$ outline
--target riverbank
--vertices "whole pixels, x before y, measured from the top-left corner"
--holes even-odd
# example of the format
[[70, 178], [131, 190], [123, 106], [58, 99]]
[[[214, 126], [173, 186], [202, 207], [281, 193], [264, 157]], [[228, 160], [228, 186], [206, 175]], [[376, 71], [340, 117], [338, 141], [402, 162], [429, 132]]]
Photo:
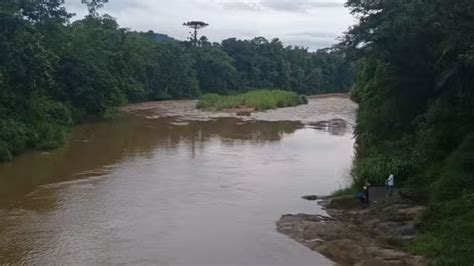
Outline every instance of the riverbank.
[[[108, 111], [101, 117], [90, 117], [77, 124], [73, 124], [71, 119], [58, 126], [50, 123], [44, 127], [41, 134], [27, 134], [29, 130], [26, 125], [8, 120], [0, 121], [0, 132], [6, 136], [10, 144], [6, 144], [5, 140], [0, 135], [0, 163], [10, 161], [19, 155], [31, 152], [49, 152], [62, 147], [70, 132], [75, 127], [92, 122], [103, 121], [117, 115], [121, 112], [129, 114], [137, 114], [149, 119], [168, 118], [176, 119], [175, 123], [184, 125], [187, 121], [208, 121], [220, 118], [233, 117], [245, 121], [297, 121], [307, 125], [311, 123], [316, 123], [314, 128], [320, 128], [322, 122], [324, 127], [329, 124], [329, 128], [333, 129], [331, 120], [338, 121], [343, 120], [352, 126], [355, 122], [355, 112], [357, 105], [349, 99], [348, 94], [342, 93], [334, 93], [308, 96], [308, 104], [294, 107], [287, 107], [264, 111], [259, 111], [254, 108], [230, 108], [217, 111], [201, 110], [197, 108], [198, 100], [172, 100], [143, 102], [129, 105]], [[27, 142], [33, 143], [42, 140], [29, 148]], [[35, 140], [28, 140], [33, 136]], [[43, 132], [46, 136], [42, 136]]]
[[[356, 105], [345, 98], [327, 98], [323, 100], [311, 100], [308, 105], [254, 113], [249, 117], [238, 117], [234, 114], [216, 118], [208, 117], [194, 108], [196, 101], [156, 102], [141, 106], [144, 110], [105, 121], [81, 125], [73, 128], [63, 147], [46, 153], [34, 152], [21, 155], [11, 162], [0, 165], [0, 248], [0, 264], [60, 264], [93, 265], [100, 264], [205, 265], [334, 265], [329, 259], [278, 233], [274, 227], [275, 218], [295, 210], [306, 214], [315, 210], [313, 202], [299, 200], [300, 194], [322, 194], [350, 182], [348, 174], [352, 161], [353, 149], [352, 124]], [[347, 123], [339, 120], [346, 117]], [[318, 206], [318, 213], [324, 213]]]
[[382, 201], [373, 203], [369, 206], [361, 205], [355, 198], [348, 196], [322, 199], [318, 202], [326, 211], [329, 216], [303, 214], [291, 215], [283, 215], [276, 223], [278, 231], [311, 249], [320, 253], [339, 264], [346, 265], [428, 265], [423, 257], [411, 255], [404, 251], [406, 246], [418, 234], [416, 226], [425, 207], [398, 196]]
[[232, 110], [212, 111], [197, 109], [197, 100], [182, 100], [160, 101], [146, 102], [130, 105], [122, 108], [121, 110], [126, 113], [144, 116], [149, 119], [170, 118], [180, 121], [207, 121], [225, 117], [233, 117], [245, 121], [296, 121], [306, 125], [318, 128], [322, 126], [331, 129], [333, 125], [338, 123], [323, 123], [323, 122], [344, 120], [347, 124], [345, 130], [350, 131], [355, 122], [355, 113], [358, 105], [351, 101], [346, 94], [332, 94], [328, 95], [308, 96], [308, 104], [291, 107], [280, 108], [261, 112], [252, 112], [241, 115], [238, 109]]

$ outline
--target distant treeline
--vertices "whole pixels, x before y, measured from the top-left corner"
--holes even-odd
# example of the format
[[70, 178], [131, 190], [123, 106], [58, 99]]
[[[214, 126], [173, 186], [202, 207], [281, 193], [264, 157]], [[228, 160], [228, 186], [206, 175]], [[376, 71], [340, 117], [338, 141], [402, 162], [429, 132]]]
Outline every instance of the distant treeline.
[[343, 55], [334, 51], [324, 50], [314, 53], [298, 47], [285, 47], [277, 39], [270, 41], [260, 37], [250, 40], [227, 39], [221, 43], [210, 43], [204, 38], [200, 39], [199, 46], [195, 47], [188, 42], [179, 42], [165, 36], [150, 32], [144, 33], [132, 32], [120, 27], [112, 17], [105, 15], [101, 16], [96, 12], [105, 0], [83, 1], [91, 13], [83, 19], [70, 23], [71, 14], [66, 11], [61, 0], [39, 1], [24, 1], [2, 0], [0, 4], [0, 160], [10, 160], [13, 155], [28, 149], [43, 149], [56, 147], [60, 144], [71, 125], [88, 119], [104, 117], [111, 109], [130, 102], [196, 97], [203, 92], [209, 92], [225, 94], [248, 90], [252, 88], [276, 88], [308, 94], [347, 91], [352, 83], [352, 68], [344, 62]]

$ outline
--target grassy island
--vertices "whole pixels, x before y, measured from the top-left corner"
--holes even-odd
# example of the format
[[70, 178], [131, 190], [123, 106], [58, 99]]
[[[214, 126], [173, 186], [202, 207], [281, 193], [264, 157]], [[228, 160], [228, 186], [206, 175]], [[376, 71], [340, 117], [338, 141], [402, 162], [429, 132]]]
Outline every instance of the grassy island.
[[201, 96], [197, 105], [198, 108], [202, 109], [217, 110], [215, 111], [233, 108], [240, 108], [244, 107], [249, 108], [253, 108], [260, 111], [285, 107], [295, 106], [307, 103], [307, 98], [303, 95], [299, 95], [293, 92], [280, 90], [254, 90], [242, 94], [234, 95], [205, 94]]

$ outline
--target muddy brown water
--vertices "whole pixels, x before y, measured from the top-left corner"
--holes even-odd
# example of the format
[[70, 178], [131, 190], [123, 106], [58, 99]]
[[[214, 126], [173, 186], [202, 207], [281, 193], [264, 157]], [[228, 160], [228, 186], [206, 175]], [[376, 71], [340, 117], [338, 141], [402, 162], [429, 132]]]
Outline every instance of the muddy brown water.
[[11, 162], [0, 164], [0, 264], [65, 264], [69, 265], [120, 264], [187, 265], [332, 265], [329, 260], [276, 232], [275, 221], [284, 213], [324, 213], [316, 204], [300, 199], [305, 194], [327, 194], [350, 181], [348, 176], [353, 153], [352, 125], [356, 106], [346, 98], [337, 97], [322, 99], [311, 99], [309, 105], [255, 114], [243, 120], [233, 117], [207, 116], [203, 114], [192, 116], [181, 111], [169, 116], [170, 109], [184, 106], [195, 115], [191, 101], [162, 103], [132, 107], [133, 114], [109, 121], [83, 125], [74, 129], [64, 147], [51, 152], [35, 152], [22, 155]]

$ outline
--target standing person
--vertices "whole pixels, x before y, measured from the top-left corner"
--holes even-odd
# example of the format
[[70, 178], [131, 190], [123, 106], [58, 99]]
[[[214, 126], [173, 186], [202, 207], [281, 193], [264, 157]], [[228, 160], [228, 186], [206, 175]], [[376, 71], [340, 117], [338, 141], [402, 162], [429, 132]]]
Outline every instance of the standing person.
[[385, 180], [385, 185], [387, 194], [389, 197], [392, 196], [394, 187], [394, 176], [391, 172], [390, 174], [386, 181]]
[[368, 205], [370, 202], [369, 194], [369, 190], [371, 185], [369, 181], [367, 179], [365, 182], [365, 186], [363, 187], [364, 191], [365, 200]]

